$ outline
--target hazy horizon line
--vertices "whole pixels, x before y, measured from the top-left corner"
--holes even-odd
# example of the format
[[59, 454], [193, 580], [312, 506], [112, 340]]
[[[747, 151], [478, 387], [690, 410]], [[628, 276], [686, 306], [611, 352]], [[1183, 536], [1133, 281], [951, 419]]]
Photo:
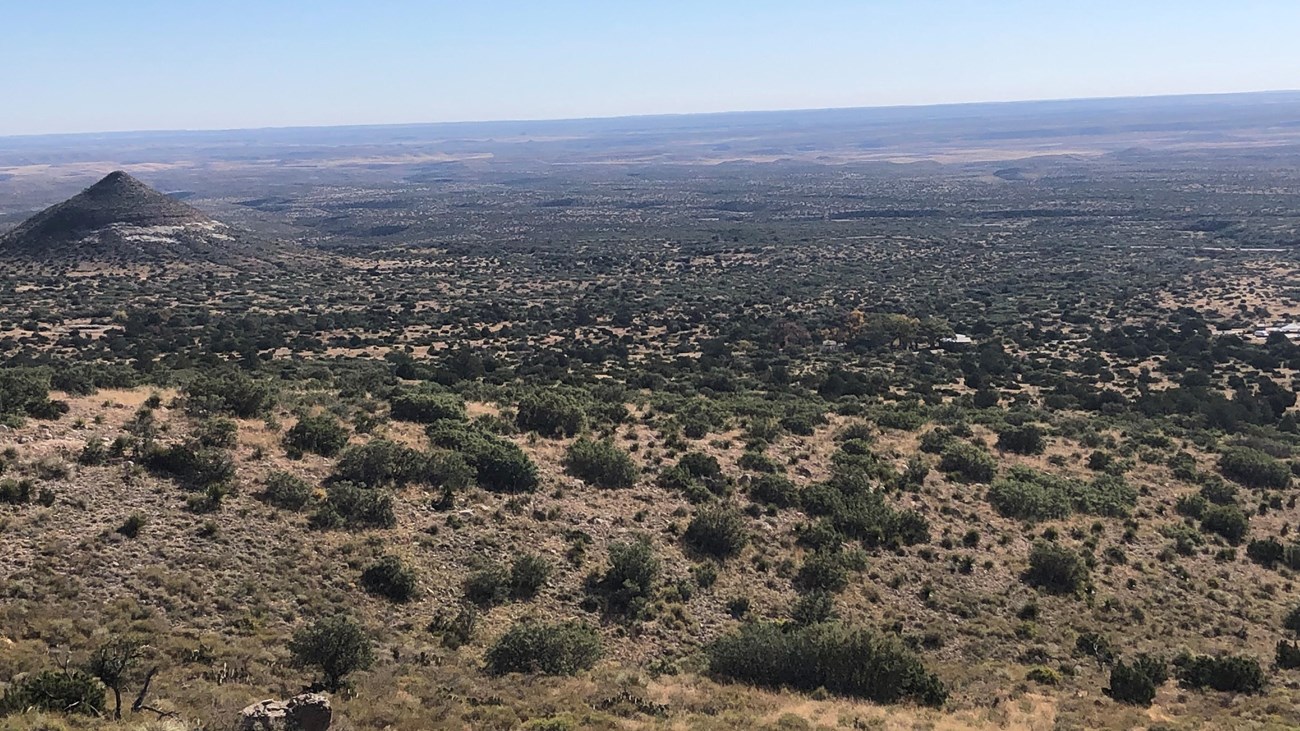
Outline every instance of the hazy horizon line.
[[383, 122], [342, 124], [301, 124], [230, 127], [158, 128], [95, 130], [59, 132], [0, 134], [0, 140], [97, 136], [275, 131], [418, 127], [465, 125], [512, 124], [656, 119], [737, 115], [868, 110], [923, 109], [982, 106], [1002, 106], [1043, 103], [1214, 97], [1233, 97], [1300, 94], [1300, 88], [1218, 92], [1213, 91], [1103, 96], [1054, 97], [902, 104], [746, 109], [710, 111], [673, 112], [555, 117], [443, 120], [437, 121]]

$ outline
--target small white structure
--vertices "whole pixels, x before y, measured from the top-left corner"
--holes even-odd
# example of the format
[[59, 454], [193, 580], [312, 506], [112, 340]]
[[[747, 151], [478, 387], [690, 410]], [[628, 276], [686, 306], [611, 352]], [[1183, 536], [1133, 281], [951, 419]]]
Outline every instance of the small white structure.
[[1300, 339], [1300, 322], [1292, 322], [1284, 324], [1271, 326], [1264, 326], [1254, 332], [1255, 337], [1266, 338], [1274, 333], [1280, 333], [1289, 339]]
[[963, 334], [954, 334], [954, 336], [942, 338], [940, 342], [944, 344], [953, 345], [966, 345], [973, 344], [973, 340], [970, 336]]

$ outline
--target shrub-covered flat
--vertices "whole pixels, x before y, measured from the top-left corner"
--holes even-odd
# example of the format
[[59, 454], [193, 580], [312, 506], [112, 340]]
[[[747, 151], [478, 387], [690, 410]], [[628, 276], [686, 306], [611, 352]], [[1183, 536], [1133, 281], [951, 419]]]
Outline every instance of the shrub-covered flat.
[[248, 703], [313, 687], [331, 693], [341, 729], [809, 728], [1286, 728], [1300, 723], [1300, 518], [1296, 490], [1300, 461], [1295, 392], [1300, 346], [1283, 332], [1256, 332], [1298, 317], [1294, 152], [1281, 147], [1271, 167], [1232, 151], [1144, 156], [1140, 151], [1018, 161], [899, 165], [880, 162], [560, 165], [412, 170], [289, 194], [268, 210], [232, 176], [196, 198], [256, 229], [275, 215], [314, 238], [268, 266], [122, 260], [0, 260], [0, 727], [21, 729], [98, 728], [146, 728], [226, 729]]

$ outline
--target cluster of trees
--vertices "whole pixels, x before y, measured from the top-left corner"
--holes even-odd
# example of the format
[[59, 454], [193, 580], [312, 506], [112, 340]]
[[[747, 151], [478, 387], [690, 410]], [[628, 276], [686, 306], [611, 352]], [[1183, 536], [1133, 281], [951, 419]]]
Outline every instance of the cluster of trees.
[[647, 539], [639, 538], [634, 540], [612, 543], [608, 549], [609, 567], [602, 573], [592, 573], [586, 581], [590, 601], [587, 606], [600, 609], [607, 614], [633, 619], [642, 616], [656, 592], [661, 570], [661, 563]]
[[1121, 476], [1101, 475], [1088, 482], [1049, 474], [1023, 466], [1013, 466], [1004, 477], [994, 480], [986, 494], [991, 505], [1003, 516], [1028, 521], [1038, 521], [1063, 518], [1074, 512], [1110, 517], [1126, 517], [1136, 504], [1138, 493]]
[[268, 381], [254, 378], [240, 369], [220, 369], [202, 372], [186, 386], [186, 406], [193, 413], [202, 415], [215, 414], [224, 414], [244, 419], [255, 418], [266, 414], [275, 403], [274, 389]]
[[[1183, 652], [1173, 660], [1173, 674], [1181, 688], [1193, 690], [1208, 689], [1223, 692], [1250, 694], [1263, 693], [1267, 684], [1266, 674], [1256, 659], [1240, 655], [1195, 655]], [[1109, 687], [1105, 690], [1115, 701], [1132, 705], [1151, 706], [1158, 690], [1170, 677], [1169, 665], [1161, 658], [1144, 655], [1139, 655], [1129, 662], [1111, 657], [1104, 658], [1112, 662]], [[1285, 652], [1279, 649], [1279, 658]], [[1279, 661], [1279, 667], [1288, 667]]]
[[482, 565], [471, 573], [466, 579], [463, 586], [465, 598], [477, 606], [485, 608], [500, 604], [510, 599], [525, 600], [533, 599], [544, 587], [555, 569], [550, 561], [540, 555], [526, 553], [517, 557], [508, 568], [500, 564], [490, 562]]
[[720, 464], [715, 457], [699, 452], [688, 452], [681, 457], [675, 465], [660, 472], [658, 482], [661, 487], [682, 491], [691, 502], [702, 502], [727, 495], [733, 488], [732, 481], [724, 475]]
[[929, 540], [929, 522], [923, 515], [912, 509], [899, 510], [892, 505], [886, 496], [887, 489], [900, 486], [898, 475], [860, 439], [847, 439], [832, 458], [832, 473], [830, 479], [807, 487], [800, 494], [802, 508], [808, 515], [818, 519], [844, 539], [860, 540], [867, 546], [915, 545]]
[[1242, 542], [1249, 528], [1249, 517], [1236, 502], [1236, 489], [1220, 480], [1206, 480], [1198, 492], [1181, 497], [1176, 504], [1176, 510], [1187, 517], [1198, 520], [1202, 531], [1217, 534], [1230, 544], [1236, 546]]
[[1261, 451], [1245, 447], [1236, 447], [1225, 451], [1221, 456], [1218, 463], [1219, 468], [1225, 476], [1250, 488], [1275, 489], [1285, 489], [1291, 485], [1291, 466]]

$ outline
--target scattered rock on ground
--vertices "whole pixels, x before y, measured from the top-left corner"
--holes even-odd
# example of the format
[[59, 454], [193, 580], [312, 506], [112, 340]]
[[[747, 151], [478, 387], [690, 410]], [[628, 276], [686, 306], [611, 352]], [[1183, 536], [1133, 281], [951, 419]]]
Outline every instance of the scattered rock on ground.
[[322, 694], [310, 693], [299, 695], [286, 701], [264, 700], [246, 707], [241, 713], [239, 731], [326, 731], [332, 722], [332, 709], [329, 699]]

